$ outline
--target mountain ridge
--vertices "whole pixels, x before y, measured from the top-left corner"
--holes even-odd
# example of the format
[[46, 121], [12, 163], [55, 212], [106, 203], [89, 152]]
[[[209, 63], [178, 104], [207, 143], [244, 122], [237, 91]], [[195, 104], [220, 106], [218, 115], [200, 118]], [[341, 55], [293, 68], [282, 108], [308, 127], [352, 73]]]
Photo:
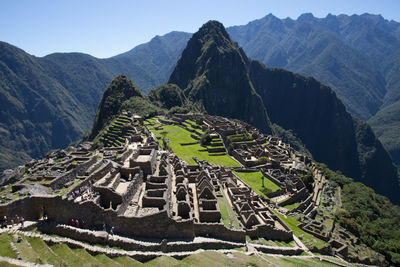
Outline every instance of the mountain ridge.
[[[263, 105], [269, 125], [274, 122], [286, 129], [292, 130], [302, 141], [317, 161], [326, 163], [330, 168], [341, 171], [345, 174], [365, 183], [373, 188], [378, 192], [387, 196], [397, 203], [400, 201], [396, 196], [399, 191], [397, 171], [393, 165], [389, 156], [368, 125], [357, 120], [348, 112], [334, 91], [313, 78], [302, 76], [283, 69], [266, 68], [262, 63], [248, 59], [244, 52], [231, 40], [221, 24], [214, 21], [210, 21], [202, 26], [190, 39], [169, 79], [169, 83], [177, 84], [191, 101], [202, 103], [206, 112], [212, 115], [219, 115], [243, 120], [268, 133], [269, 129], [262, 128], [257, 125], [262, 118], [255, 116], [261, 112], [251, 109], [246, 109], [247, 103], [254, 105]], [[262, 101], [256, 103], [248, 99], [255, 94], [261, 97]], [[233, 112], [237, 109], [240, 114]], [[239, 84], [238, 90], [234, 87]]]

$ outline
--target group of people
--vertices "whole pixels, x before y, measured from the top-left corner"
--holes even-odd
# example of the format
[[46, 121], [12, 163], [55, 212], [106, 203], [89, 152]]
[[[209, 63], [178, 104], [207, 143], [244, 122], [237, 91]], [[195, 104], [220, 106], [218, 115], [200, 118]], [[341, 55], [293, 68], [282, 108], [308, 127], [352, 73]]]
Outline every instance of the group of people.
[[21, 216], [16, 215], [13, 217], [8, 218], [5, 214], [3, 218], [2, 217], [1, 226], [3, 228], [7, 228], [10, 224], [12, 228], [15, 224], [16, 225], [20, 224], [22, 228], [24, 225], [24, 223], [25, 219]]
[[80, 221], [77, 219], [71, 219], [70, 221], [70, 225], [76, 227], [85, 228], [85, 222], [82, 218]]
[[94, 192], [92, 183], [88, 186], [83, 186], [71, 192], [68, 196], [68, 198], [76, 199], [76, 198], [80, 197], [83, 199], [81, 199], [82, 201], [90, 199], [93, 199], [98, 193], [99, 192]]
[[[114, 226], [112, 226], [108, 228], [106, 224], [104, 222], [103, 225], [103, 231], [107, 232], [108, 234], [112, 235], [114, 234], [114, 230], [115, 230]], [[107, 231], [107, 227], [109, 230], [110, 231]]]

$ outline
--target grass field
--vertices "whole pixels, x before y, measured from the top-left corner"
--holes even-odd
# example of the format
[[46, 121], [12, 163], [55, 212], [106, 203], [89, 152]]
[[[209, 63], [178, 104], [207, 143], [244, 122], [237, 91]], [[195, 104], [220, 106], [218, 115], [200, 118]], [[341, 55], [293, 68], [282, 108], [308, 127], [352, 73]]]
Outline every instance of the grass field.
[[[168, 145], [176, 155], [190, 164], [196, 164], [192, 157], [196, 157], [200, 160], [205, 160], [213, 164], [218, 165], [222, 165], [228, 167], [238, 167], [241, 165], [229, 156], [225, 154], [211, 155], [206, 151], [199, 151], [207, 149], [198, 144], [190, 145], [180, 145], [183, 143], [190, 143], [197, 142], [197, 140], [193, 139], [190, 132], [177, 125], [166, 125], [162, 126], [162, 129], [155, 129], [159, 124], [152, 126], [147, 124], [148, 129], [154, 134], [159, 141], [161, 145], [163, 145], [161, 139], [165, 138], [169, 140]], [[154, 120], [150, 120], [151, 123], [156, 124], [156, 121]]]
[[232, 228], [237, 230], [241, 228], [238, 220], [236, 216], [236, 213], [230, 205], [223, 190], [221, 188], [221, 191], [222, 197], [217, 197], [218, 204], [220, 209], [222, 220], [226, 228], [231, 228], [232, 225]]
[[287, 205], [283, 207], [289, 210], [293, 210], [293, 209], [298, 207], [300, 203], [297, 202], [289, 205]]
[[10, 242], [12, 238], [13, 237], [5, 233], [4, 233], [0, 235], [0, 256], [8, 257], [13, 258], [17, 258], [17, 254], [12, 248]]
[[263, 196], [268, 199], [268, 198], [263, 192], [263, 190], [267, 189], [268, 191], [273, 192], [280, 189], [281, 188], [267, 178], [265, 176], [264, 179], [264, 187], [262, 187], [262, 176], [263, 176], [261, 172], [238, 172], [234, 171], [234, 174], [238, 176], [238, 177], [255, 191], [258, 195]]

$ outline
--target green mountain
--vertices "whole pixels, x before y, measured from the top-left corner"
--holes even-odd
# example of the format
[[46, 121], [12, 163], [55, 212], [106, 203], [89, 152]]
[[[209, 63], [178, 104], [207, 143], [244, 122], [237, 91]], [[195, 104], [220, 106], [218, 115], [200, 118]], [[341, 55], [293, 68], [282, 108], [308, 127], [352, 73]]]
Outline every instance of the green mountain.
[[271, 132], [271, 124], [260, 96], [255, 92], [248, 75], [247, 71], [250, 61], [241, 49], [232, 42], [228, 34], [221, 23], [214, 21], [210, 21], [201, 27], [190, 39], [168, 81], [170, 83], [178, 85], [184, 92], [188, 99], [201, 109], [204, 109], [209, 115], [218, 115], [240, 119], [249, 123], [266, 132]]
[[50, 149], [56, 147], [65, 147], [72, 141], [79, 139], [84, 131], [88, 128], [92, 119], [91, 106], [85, 104], [99, 100], [86, 99], [82, 96], [88, 94], [84, 91], [94, 88], [97, 84], [101, 85], [101, 78], [97, 79], [89, 78], [94, 85], [86, 87], [80, 92], [77, 87], [74, 91], [66, 89], [63, 84], [75, 87], [79, 82], [68, 77], [54, 71], [50, 74], [51, 64], [47, 58], [38, 59], [13, 46], [0, 42], [0, 104], [1, 108], [0, 115], [0, 151], [2, 158], [0, 169], [14, 166], [23, 162], [32, 157], [41, 157]]
[[109, 123], [114, 119], [117, 114], [121, 113], [121, 107], [124, 102], [129, 99], [134, 97], [138, 97], [143, 98], [142, 93], [137, 89], [129, 78], [125, 75], [120, 75], [112, 80], [105, 90], [102, 98], [99, 104], [93, 124], [91, 131], [89, 135], [89, 139], [92, 139], [97, 136], [100, 131]]
[[270, 14], [264, 18], [250, 22], [246, 25], [230, 27], [228, 31], [233, 40], [237, 41], [251, 58], [258, 59], [268, 66], [288, 69], [308, 76], [312, 76], [333, 89], [351, 113], [359, 118], [369, 121], [374, 130], [397, 164], [400, 164], [399, 139], [400, 141], [399, 119], [393, 119], [398, 112], [399, 105], [389, 106], [400, 100], [400, 70], [399, 66], [400, 44], [400, 23], [386, 20], [380, 16], [367, 14], [350, 16], [344, 15], [334, 16], [329, 14], [326, 18], [316, 18], [311, 14], [303, 14], [296, 20], [288, 19], [279, 19]]
[[142, 91], [147, 92], [152, 88], [156, 87], [167, 80], [190, 34], [179, 32], [173, 32], [162, 36], [157, 36], [148, 43], [141, 45], [126, 53], [107, 59], [100, 59], [81, 53], [56, 53], [41, 58], [35, 57], [12, 45], [0, 41], [0, 118], [0, 171], [20, 165], [32, 158], [41, 158], [49, 149], [66, 147], [70, 142], [81, 139], [84, 133], [90, 129], [96, 109], [105, 88], [112, 78], [124, 72], [137, 83]]
[[192, 37], [189, 41], [168, 82], [177, 84], [188, 98], [195, 103], [199, 103], [208, 114], [241, 119], [259, 128], [265, 132], [271, 131], [271, 122], [279, 125], [285, 129], [289, 129], [301, 140], [317, 161], [324, 162], [330, 167], [367, 184], [378, 192], [387, 196], [395, 202], [399, 202], [397, 193], [399, 192], [397, 172], [389, 156], [368, 125], [352, 117], [333, 90], [312, 78], [308, 78], [282, 69], [274, 69], [268, 68], [258, 61], [251, 61], [237, 45], [231, 39], [221, 23], [210, 21], [202, 26]]

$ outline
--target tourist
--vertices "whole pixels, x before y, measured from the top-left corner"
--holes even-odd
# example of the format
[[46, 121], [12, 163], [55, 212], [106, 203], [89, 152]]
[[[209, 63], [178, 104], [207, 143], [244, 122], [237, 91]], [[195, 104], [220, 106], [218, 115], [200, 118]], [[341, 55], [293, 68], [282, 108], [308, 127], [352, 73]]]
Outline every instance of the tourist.
[[85, 223], [84, 220], [81, 220], [80, 225], [81, 228], [84, 228], [85, 227]]
[[70, 225], [73, 226], [75, 226], [75, 223], [74, 219], [71, 219], [70, 221]]
[[20, 236], [18, 236], [17, 243], [23, 242], [22, 241], [22, 237]]
[[103, 223], [103, 231], [107, 231], [106, 225], [107, 224]]
[[79, 220], [77, 218], [75, 221], [75, 226], [78, 227], [79, 227], [80, 223], [79, 225]]
[[24, 218], [21, 216], [19, 220], [20, 220], [21, 227], [24, 227]]
[[114, 227], [113, 225], [110, 229], [110, 234], [113, 235], [114, 233]]

